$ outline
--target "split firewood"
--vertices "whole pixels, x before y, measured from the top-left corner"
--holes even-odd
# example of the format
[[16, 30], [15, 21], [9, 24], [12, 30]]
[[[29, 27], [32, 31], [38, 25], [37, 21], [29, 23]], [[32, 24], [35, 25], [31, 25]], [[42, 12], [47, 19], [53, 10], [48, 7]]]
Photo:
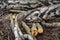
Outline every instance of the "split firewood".
[[22, 21], [22, 25], [24, 29], [25, 29], [28, 34], [31, 34], [30, 29], [26, 24], [26, 23]]
[[36, 23], [37, 27], [38, 27], [38, 31], [39, 33], [43, 33], [43, 29], [41, 25], [38, 23]]
[[36, 36], [38, 33], [36, 26], [36, 24], [34, 22], [31, 29], [31, 34], [34, 36]]

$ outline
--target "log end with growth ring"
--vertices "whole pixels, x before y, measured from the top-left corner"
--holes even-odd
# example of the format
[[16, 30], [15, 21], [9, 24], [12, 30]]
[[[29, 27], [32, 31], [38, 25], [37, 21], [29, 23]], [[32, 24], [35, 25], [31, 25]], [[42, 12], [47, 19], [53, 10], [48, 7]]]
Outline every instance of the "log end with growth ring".
[[39, 28], [38, 31], [39, 33], [43, 33], [43, 28]]
[[39, 33], [38, 32], [37, 30], [32, 30], [31, 34], [33, 35], [31, 36], [35, 36]]

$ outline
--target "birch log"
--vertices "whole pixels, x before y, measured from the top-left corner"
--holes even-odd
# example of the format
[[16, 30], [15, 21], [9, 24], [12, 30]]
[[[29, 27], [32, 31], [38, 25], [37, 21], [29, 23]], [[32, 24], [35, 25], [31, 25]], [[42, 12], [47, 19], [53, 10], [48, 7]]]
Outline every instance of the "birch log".
[[[19, 38], [18, 29], [16, 25], [15, 27], [16, 23], [15, 25], [15, 19], [12, 17], [13, 15], [10, 16], [11, 22], [11, 26], [13, 27], [11, 27], [13, 31], [15, 36], [15, 40], [21, 40], [20, 36]], [[14, 16], [15, 16], [15, 15], [14, 14]]]

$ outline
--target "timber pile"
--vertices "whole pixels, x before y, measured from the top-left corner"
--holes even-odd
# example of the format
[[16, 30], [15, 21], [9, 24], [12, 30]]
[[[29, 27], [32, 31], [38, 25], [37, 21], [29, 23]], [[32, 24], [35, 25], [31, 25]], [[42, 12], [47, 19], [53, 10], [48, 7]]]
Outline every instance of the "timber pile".
[[52, 1], [46, 0], [49, 2], [44, 2], [44, 0], [43, 1], [41, 0], [42, 1], [37, 1], [35, 0], [36, 3], [35, 3], [31, 0], [32, 1], [28, 0], [29, 1], [24, 0], [27, 2], [25, 2], [21, 0], [19, 5], [19, 1], [18, 3], [15, 3], [15, 0], [12, 4], [10, 3], [6, 4], [3, 2], [4, 5], [6, 5], [2, 8], [1, 6], [0, 11], [0, 40], [60, 40], [60, 1]]

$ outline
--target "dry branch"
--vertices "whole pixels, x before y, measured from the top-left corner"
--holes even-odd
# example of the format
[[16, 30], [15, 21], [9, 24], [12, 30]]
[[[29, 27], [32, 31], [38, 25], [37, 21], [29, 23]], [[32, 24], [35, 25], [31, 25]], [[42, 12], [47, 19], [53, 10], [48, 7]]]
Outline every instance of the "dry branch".
[[57, 22], [50, 23], [42, 22], [42, 25], [49, 27], [60, 27], [60, 21], [59, 23]]

